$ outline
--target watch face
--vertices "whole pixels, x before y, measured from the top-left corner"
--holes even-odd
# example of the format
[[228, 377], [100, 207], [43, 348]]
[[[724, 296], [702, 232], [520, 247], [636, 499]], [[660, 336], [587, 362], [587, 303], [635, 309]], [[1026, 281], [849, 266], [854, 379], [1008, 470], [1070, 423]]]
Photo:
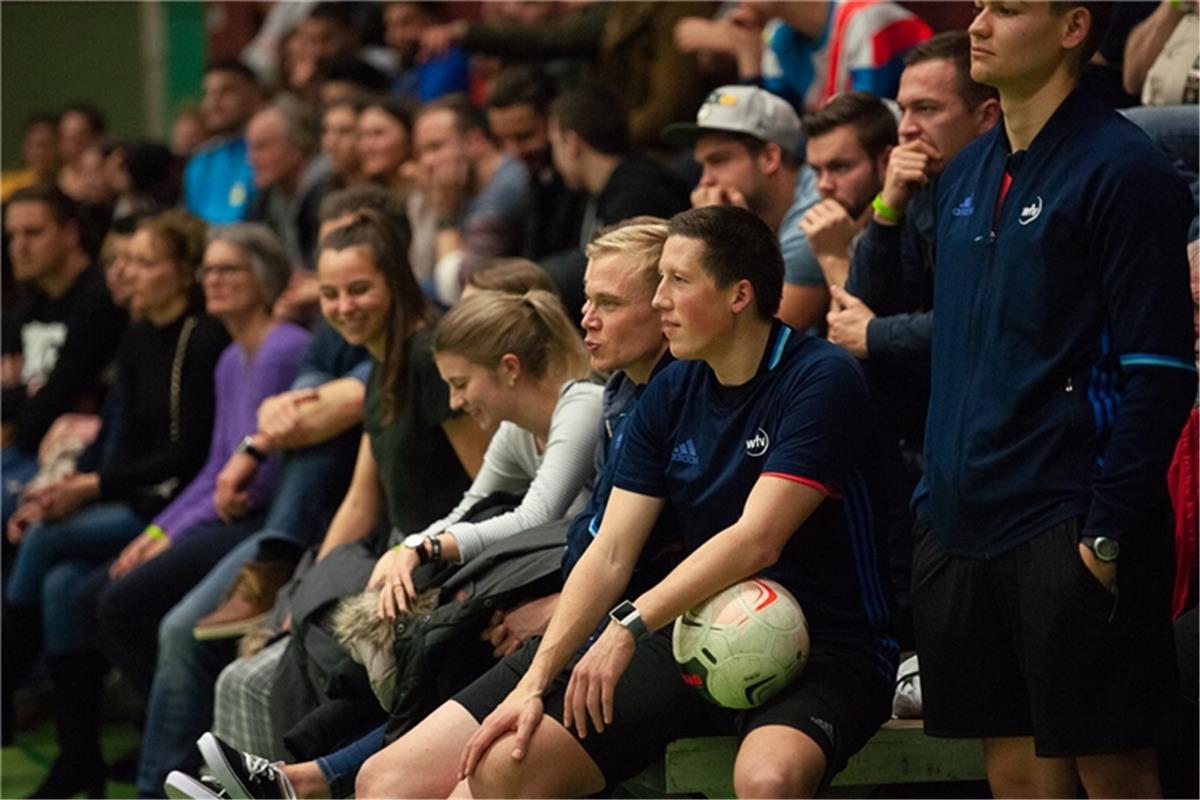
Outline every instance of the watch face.
[[1099, 559], [1106, 562], [1115, 561], [1119, 556], [1119, 543], [1115, 540], [1104, 537], [1099, 537], [1094, 540], [1094, 552]]
[[425, 540], [425, 538], [418, 534], [411, 534], [403, 539], [403, 545], [409, 548], [416, 549], [421, 548]]
[[626, 600], [619, 604], [610, 612], [610, 616], [619, 623], [624, 624], [629, 617], [636, 614], [636, 609], [631, 601]]

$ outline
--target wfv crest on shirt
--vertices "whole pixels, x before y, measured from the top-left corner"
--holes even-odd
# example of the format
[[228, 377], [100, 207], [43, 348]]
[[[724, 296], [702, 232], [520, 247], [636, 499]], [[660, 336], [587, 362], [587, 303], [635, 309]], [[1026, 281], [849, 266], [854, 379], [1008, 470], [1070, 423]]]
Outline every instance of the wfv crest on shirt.
[[1040, 195], [1035, 198], [1034, 202], [1022, 208], [1018, 221], [1021, 226], [1030, 224], [1039, 217], [1043, 207], [1043, 200]]
[[747, 455], [757, 458], [762, 456], [766, 453], [770, 443], [769, 437], [763, 428], [759, 427], [755, 435], [745, 441]]

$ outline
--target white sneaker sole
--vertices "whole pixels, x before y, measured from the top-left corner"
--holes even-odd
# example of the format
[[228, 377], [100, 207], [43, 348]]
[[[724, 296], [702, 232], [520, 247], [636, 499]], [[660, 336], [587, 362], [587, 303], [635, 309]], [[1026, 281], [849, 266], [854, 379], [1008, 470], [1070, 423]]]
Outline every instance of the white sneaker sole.
[[221, 746], [210, 732], [205, 732], [196, 743], [201, 755], [213, 777], [224, 787], [231, 800], [254, 800], [246, 790], [231, 766], [226, 760]]
[[214, 792], [207, 786], [200, 781], [185, 773], [178, 771], [171, 771], [164, 784], [165, 795], [172, 800], [221, 800], [221, 795]]

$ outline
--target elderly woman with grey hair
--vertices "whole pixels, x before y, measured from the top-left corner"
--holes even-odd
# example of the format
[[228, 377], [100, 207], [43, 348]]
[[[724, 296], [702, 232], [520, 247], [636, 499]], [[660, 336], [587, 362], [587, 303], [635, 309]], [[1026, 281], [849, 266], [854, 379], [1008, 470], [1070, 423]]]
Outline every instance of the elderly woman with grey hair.
[[[211, 230], [198, 274], [205, 294], [207, 312], [224, 324], [232, 341], [219, 358], [214, 374], [216, 413], [207, 459], [193, 480], [112, 563], [88, 578], [77, 601], [94, 644], [136, 681], [148, 688], [154, 671], [160, 619], [236, 544], [261, 527], [263, 512], [279, 472], [279, 456], [259, 453], [247, 439], [256, 429], [256, 410], [264, 399], [288, 389], [296, 375], [310, 336], [305, 329], [273, 318], [270, 310], [290, 277], [290, 265], [276, 236], [263, 225], [242, 223]], [[230, 461], [243, 458], [261, 461], [248, 485], [233, 485], [221, 477]]]

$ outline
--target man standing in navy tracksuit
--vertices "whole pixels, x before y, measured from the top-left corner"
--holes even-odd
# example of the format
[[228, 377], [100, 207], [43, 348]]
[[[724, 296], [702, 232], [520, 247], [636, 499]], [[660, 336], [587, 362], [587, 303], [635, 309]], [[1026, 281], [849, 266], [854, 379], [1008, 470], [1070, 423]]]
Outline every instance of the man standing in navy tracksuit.
[[1172, 545], [1164, 470], [1196, 389], [1185, 246], [1192, 201], [1170, 164], [1138, 129], [1077, 88], [1079, 72], [1105, 29], [1103, 3], [983, 1], [970, 28], [973, 79], [998, 88], [1005, 123], [969, 145], [945, 171], [939, 187], [931, 402], [926, 437], [925, 476], [914, 499], [918, 523], [914, 539], [914, 614], [924, 676], [926, 731], [933, 735], [981, 739], [994, 796], [1075, 796], [1081, 779], [1089, 796], [1153, 797], [1161, 792], [1154, 753], [1166, 704], [1177, 692], [1169, 609]]

